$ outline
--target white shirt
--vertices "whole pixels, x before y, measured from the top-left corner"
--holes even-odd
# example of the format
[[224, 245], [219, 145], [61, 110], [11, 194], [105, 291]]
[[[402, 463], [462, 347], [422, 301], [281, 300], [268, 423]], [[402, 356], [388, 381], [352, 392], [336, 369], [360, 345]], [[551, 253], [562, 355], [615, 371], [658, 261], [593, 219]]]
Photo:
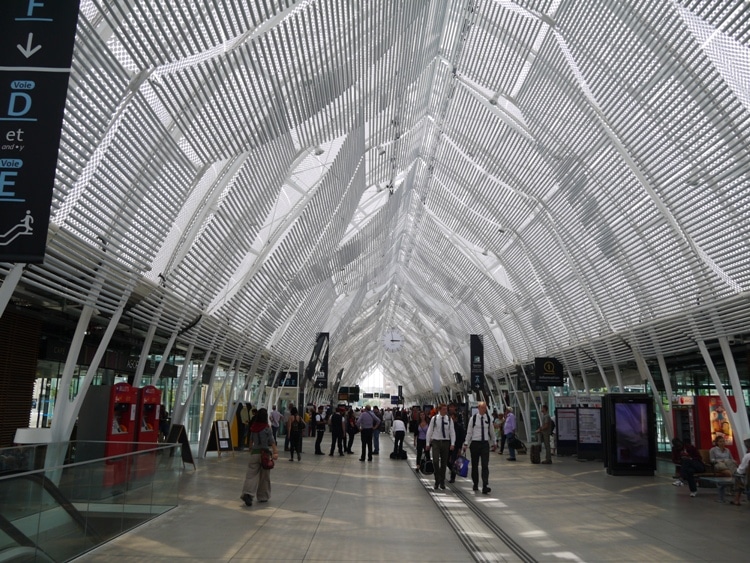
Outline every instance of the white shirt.
[[426, 437], [426, 445], [430, 446], [432, 440], [450, 440], [450, 445], [454, 445], [456, 439], [454, 426], [452, 420], [448, 414], [444, 416], [438, 414], [432, 418], [429, 424]]
[[393, 432], [406, 431], [406, 427], [403, 421], [399, 419], [397, 419], [393, 421], [393, 423], [392, 428]]
[[750, 465], [750, 452], [749, 452], [744, 455], [738, 468], [735, 472], [741, 475], [745, 475], [747, 472], [748, 465]]
[[477, 413], [469, 418], [467, 429], [466, 437], [464, 445], [468, 445], [473, 441], [482, 442], [482, 429], [484, 433], [484, 440], [494, 442], [495, 440], [494, 428], [490, 417], [488, 413], [481, 415]]

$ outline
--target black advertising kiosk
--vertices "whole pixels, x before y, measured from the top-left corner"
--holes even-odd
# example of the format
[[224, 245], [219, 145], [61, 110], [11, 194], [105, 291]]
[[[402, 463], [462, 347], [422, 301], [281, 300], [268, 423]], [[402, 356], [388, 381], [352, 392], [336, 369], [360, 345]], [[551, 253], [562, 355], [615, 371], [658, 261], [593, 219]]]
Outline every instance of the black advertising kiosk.
[[[76, 461], [81, 461], [104, 458], [131, 453], [135, 437], [136, 415], [138, 394], [136, 389], [124, 382], [109, 386], [92, 386], [87, 393], [78, 416]], [[104, 476], [103, 487], [108, 487], [126, 482], [128, 477], [128, 458], [107, 459]]]
[[[161, 408], [161, 391], [155, 387], [150, 385], [136, 390], [138, 398], [137, 405], [134, 452], [143, 452], [155, 449], [158, 441], [160, 406]], [[133, 471], [133, 477], [137, 479], [154, 473], [156, 466], [155, 451], [147, 453], [142, 453], [136, 456]]]
[[607, 473], [614, 475], [632, 475], [653, 476], [656, 466], [656, 425], [653, 401], [648, 395], [638, 394], [607, 394], [604, 398], [604, 413], [605, 429], [604, 436]]

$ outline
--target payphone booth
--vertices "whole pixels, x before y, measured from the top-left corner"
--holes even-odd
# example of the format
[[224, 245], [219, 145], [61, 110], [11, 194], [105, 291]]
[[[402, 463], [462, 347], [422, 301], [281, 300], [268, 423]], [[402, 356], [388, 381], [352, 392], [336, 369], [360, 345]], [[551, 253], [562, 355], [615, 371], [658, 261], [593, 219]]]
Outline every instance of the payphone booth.
[[[135, 439], [134, 452], [144, 452], [150, 450], [154, 450], [158, 441], [159, 427], [159, 419], [161, 403], [161, 391], [155, 387], [150, 385], [136, 390], [138, 398], [137, 402]], [[135, 456], [132, 476], [137, 479], [154, 473], [156, 465], [155, 452], [142, 453]]]
[[[109, 386], [93, 386], [89, 388], [81, 408], [78, 419], [77, 435], [78, 445], [76, 457], [77, 461], [107, 458], [130, 453], [135, 439], [135, 422], [138, 394], [136, 389], [124, 382]], [[130, 457], [108, 459], [105, 463], [103, 482], [103, 487], [110, 487], [127, 481]]]

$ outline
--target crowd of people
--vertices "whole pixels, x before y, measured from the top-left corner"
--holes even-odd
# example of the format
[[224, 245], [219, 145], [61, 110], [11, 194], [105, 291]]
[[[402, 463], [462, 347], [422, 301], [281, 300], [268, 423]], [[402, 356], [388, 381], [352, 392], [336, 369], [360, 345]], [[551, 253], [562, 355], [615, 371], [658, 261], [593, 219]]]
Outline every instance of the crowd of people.
[[[494, 451], [502, 455], [507, 445], [510, 461], [516, 461], [514, 445], [517, 426], [512, 408], [494, 409], [490, 416], [486, 403], [480, 401], [473, 415], [464, 415], [455, 403], [438, 405], [434, 407], [390, 408], [382, 409], [368, 405], [361, 409], [345, 405], [330, 407], [309, 405], [302, 413], [290, 402], [282, 414], [275, 404], [269, 413], [266, 409], [256, 410], [246, 403], [238, 406], [239, 448], [248, 447], [252, 453], [241, 495], [246, 504], [251, 505], [254, 498], [265, 502], [270, 496], [270, 470], [262, 468], [260, 456], [264, 449], [274, 459], [278, 458], [277, 441], [283, 432], [284, 438], [284, 451], [289, 453], [289, 461], [302, 461], [302, 436], [315, 437], [314, 455], [325, 455], [323, 440], [330, 433], [329, 456], [353, 455], [356, 436], [360, 436], [361, 447], [359, 461], [372, 462], [374, 456], [380, 455], [380, 433], [393, 434], [393, 450], [390, 457], [405, 458], [404, 443], [408, 432], [412, 437], [413, 445], [417, 452], [415, 469], [434, 476], [434, 488], [444, 490], [447, 482], [452, 483], [456, 480], [456, 461], [461, 455], [470, 458], [473, 490], [478, 491], [481, 483], [481, 492], [489, 495], [489, 467], [490, 453]], [[551, 463], [549, 416], [545, 409], [538, 431], [547, 450], [546, 463]], [[431, 461], [432, 468], [427, 472], [423, 465]]]
[[[360, 462], [372, 462], [380, 453], [380, 433], [393, 434], [393, 450], [390, 457], [405, 459], [404, 443], [409, 433], [416, 452], [416, 471], [434, 476], [434, 490], [443, 490], [456, 479], [456, 461], [461, 455], [470, 459], [472, 490], [490, 494], [489, 465], [492, 452], [503, 455], [507, 446], [508, 461], [516, 461], [517, 425], [513, 409], [509, 407], [489, 413], [487, 404], [479, 401], [474, 413], [462, 413], [455, 403], [426, 408], [414, 407], [410, 409], [372, 407], [368, 405], [361, 409], [345, 405], [334, 407], [310, 406], [302, 413], [290, 402], [282, 414], [274, 404], [270, 413], [265, 409], [255, 409], [249, 405], [239, 405], [237, 414], [241, 449], [246, 446], [251, 453], [241, 497], [249, 507], [255, 499], [263, 503], [271, 497], [270, 470], [263, 467], [260, 456], [265, 452], [273, 460], [278, 459], [277, 441], [283, 428], [284, 451], [289, 453], [289, 461], [301, 461], [303, 436], [315, 437], [315, 455], [336, 455], [353, 455], [356, 436], [360, 436]], [[717, 436], [709, 454], [712, 474], [734, 478], [734, 496], [730, 504], [740, 504], [750, 460], [750, 452], [738, 462], [727, 447], [725, 436]], [[672, 457], [678, 469], [679, 478], [673, 484], [679, 487], [687, 483], [691, 498], [697, 495], [697, 476], [708, 469], [696, 447], [675, 438], [672, 442]], [[554, 429], [547, 405], [543, 405], [537, 433], [545, 451], [544, 464], [551, 464], [551, 435]], [[326, 434], [330, 434], [330, 445], [323, 444]], [[750, 451], [750, 439], [745, 439], [745, 445]]]

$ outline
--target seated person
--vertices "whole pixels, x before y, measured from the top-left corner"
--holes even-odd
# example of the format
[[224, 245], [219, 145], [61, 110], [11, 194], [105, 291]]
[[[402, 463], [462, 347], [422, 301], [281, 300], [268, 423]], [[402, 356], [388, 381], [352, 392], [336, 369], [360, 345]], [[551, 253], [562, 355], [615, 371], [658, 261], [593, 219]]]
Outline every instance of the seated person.
[[680, 465], [679, 469], [681, 478], [673, 483], [676, 486], [682, 486], [686, 480], [689, 487], [691, 497], [697, 496], [697, 485], [694, 474], [704, 472], [705, 468], [700, 453], [697, 448], [687, 441], [684, 444], [680, 439], [676, 438], [672, 440], [672, 458], [675, 463]]
[[747, 475], [748, 467], [750, 464], [750, 438], [746, 438], [744, 442], [747, 452], [743, 457], [739, 466], [734, 474], [735, 481], [734, 484], [734, 497], [730, 504], [739, 506], [742, 493], [745, 489], [747, 485]]
[[716, 474], [720, 476], [732, 476], [737, 467], [737, 463], [734, 459], [730, 450], [726, 448], [724, 435], [718, 435], [714, 442], [714, 447], [711, 448], [709, 452], [709, 456], [711, 464]]

